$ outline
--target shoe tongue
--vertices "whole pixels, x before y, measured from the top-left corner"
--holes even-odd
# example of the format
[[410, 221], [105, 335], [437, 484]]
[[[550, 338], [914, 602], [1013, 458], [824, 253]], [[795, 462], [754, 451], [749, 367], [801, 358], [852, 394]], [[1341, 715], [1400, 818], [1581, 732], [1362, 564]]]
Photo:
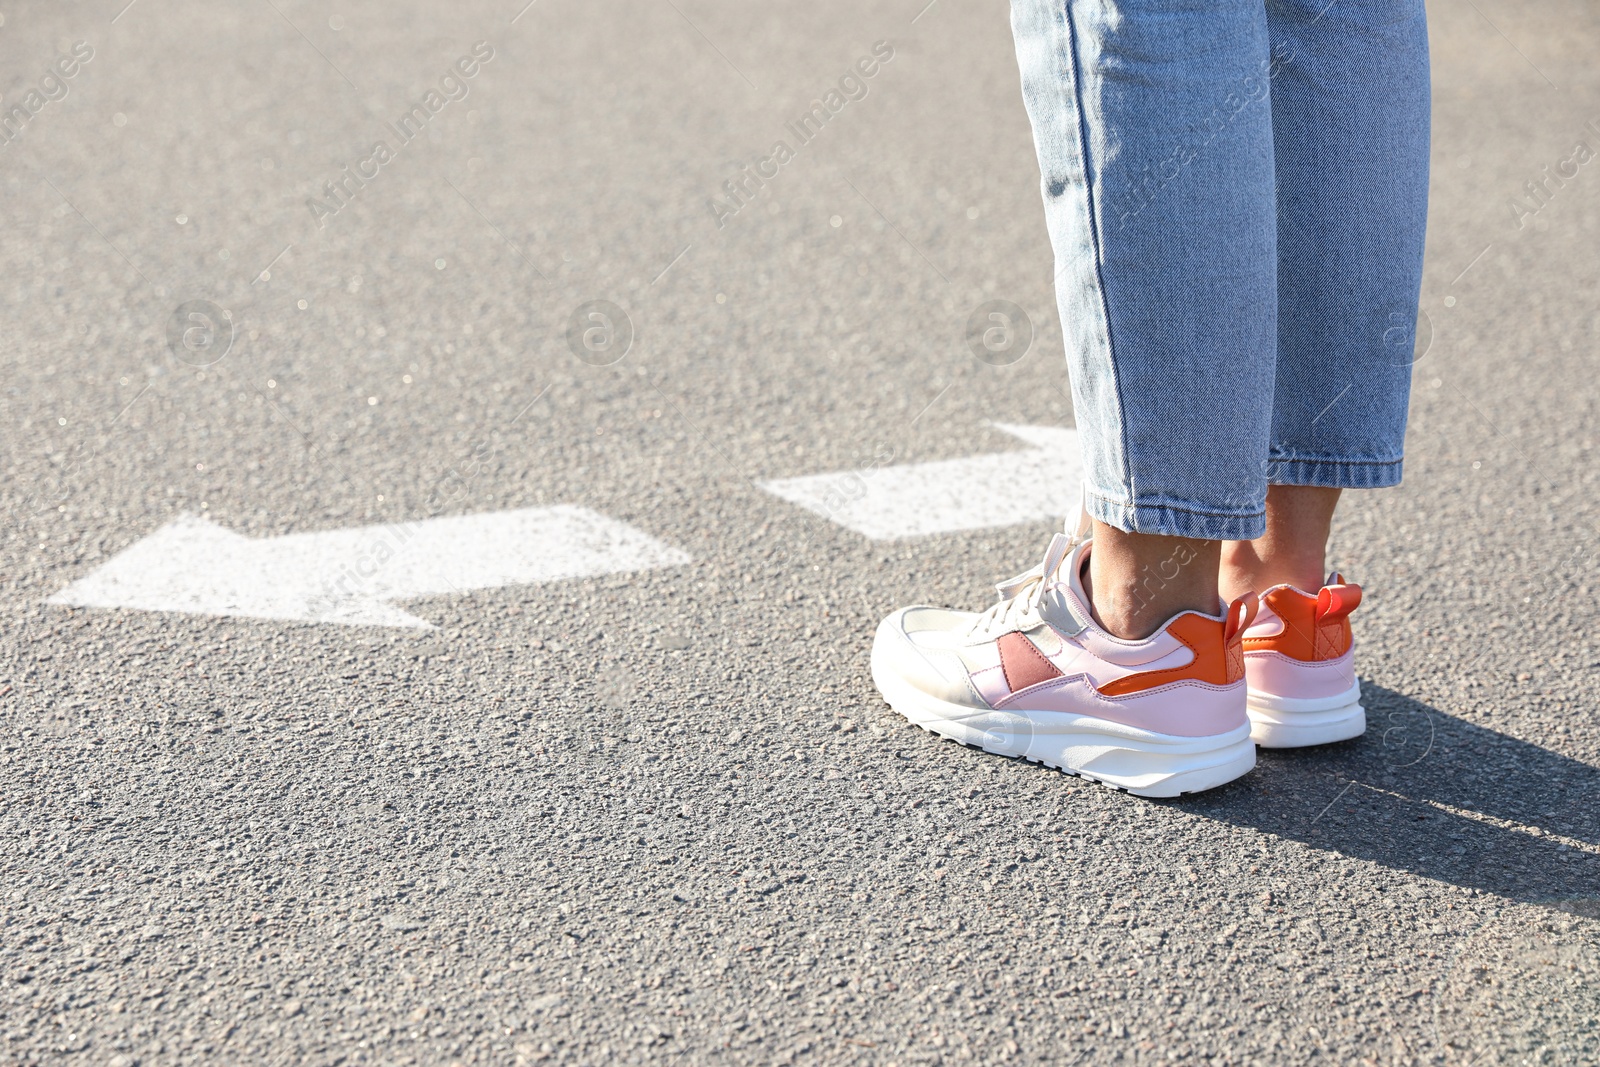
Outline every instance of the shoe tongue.
[[[1066, 555], [1056, 558], [1054, 569], [1046, 569], [1047, 583], [1054, 587], [1041, 603], [1041, 614], [1053, 627], [1066, 634], [1078, 634], [1093, 624], [1089, 611], [1089, 599], [1083, 587], [1082, 574], [1093, 541], [1083, 541], [1074, 546], [1065, 536], [1057, 535], [1067, 544]], [[1047, 554], [1047, 568], [1051, 562], [1051, 554]], [[1057, 545], [1052, 542], [1052, 555]]]
[[1037, 579], [1048, 585], [1058, 581], [1057, 572], [1072, 546], [1070, 538], [1058, 533], [1054, 535], [1047, 549], [1043, 562], [1037, 567], [996, 584], [997, 593], [1002, 600], [1007, 600], [1019, 594]]
[[1061, 578], [1059, 572], [1062, 566], [1074, 553], [1072, 539], [1061, 533], [1056, 533], [1049, 544], [1041, 568], [1041, 575], [1046, 583], [1060, 582]]

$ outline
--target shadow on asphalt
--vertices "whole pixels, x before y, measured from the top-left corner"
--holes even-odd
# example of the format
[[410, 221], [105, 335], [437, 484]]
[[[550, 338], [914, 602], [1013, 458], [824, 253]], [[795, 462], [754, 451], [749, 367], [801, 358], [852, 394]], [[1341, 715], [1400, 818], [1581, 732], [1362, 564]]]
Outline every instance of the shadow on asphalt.
[[1600, 768], [1467, 722], [1391, 690], [1365, 683], [1362, 690], [1369, 724], [1365, 737], [1345, 744], [1300, 750], [1261, 751], [1256, 772], [1206, 803], [1204, 795], [1190, 799], [1196, 813], [1432, 879], [1600, 918]]

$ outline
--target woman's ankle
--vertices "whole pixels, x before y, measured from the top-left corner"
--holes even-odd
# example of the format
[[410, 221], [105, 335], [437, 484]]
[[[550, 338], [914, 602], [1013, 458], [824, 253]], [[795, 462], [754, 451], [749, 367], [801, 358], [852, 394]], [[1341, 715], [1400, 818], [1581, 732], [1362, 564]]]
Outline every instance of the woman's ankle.
[[1249, 591], [1260, 592], [1285, 583], [1312, 592], [1320, 589], [1326, 575], [1326, 547], [1340, 490], [1320, 487], [1275, 485], [1268, 489], [1266, 512], [1266, 533], [1253, 541], [1225, 542], [1220, 555], [1218, 591], [1230, 599]]
[[1220, 560], [1218, 585], [1220, 596], [1229, 600], [1249, 592], [1260, 593], [1275, 586], [1288, 584], [1312, 593], [1321, 588], [1325, 575], [1325, 555], [1321, 545], [1304, 547], [1293, 553], [1281, 550], [1262, 555], [1259, 542], [1226, 542], [1223, 546]]
[[1113, 635], [1128, 640], [1140, 640], [1153, 634], [1173, 616], [1190, 609], [1216, 615], [1220, 609], [1217, 587], [1221, 542], [1157, 535], [1131, 534], [1096, 521], [1093, 547], [1083, 582], [1096, 623]]

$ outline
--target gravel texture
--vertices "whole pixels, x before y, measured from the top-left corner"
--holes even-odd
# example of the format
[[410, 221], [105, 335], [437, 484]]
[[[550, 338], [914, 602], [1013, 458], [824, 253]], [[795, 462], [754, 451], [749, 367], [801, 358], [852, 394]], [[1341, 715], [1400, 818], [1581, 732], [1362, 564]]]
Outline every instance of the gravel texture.
[[[1071, 424], [1038, 185], [1003, 4], [638, 2], [254, 3], [17, 1], [0, 25], [7, 108], [78, 40], [94, 54], [0, 155], [0, 435], [0, 611], [0, 1062], [21, 1063], [965, 1062], [1594, 1064], [1600, 1049], [1600, 724], [1595, 715], [1600, 172], [1586, 165], [1520, 227], [1508, 201], [1583, 142], [1600, 151], [1600, 19], [1581, 2], [1434, 3], [1434, 195], [1406, 484], [1349, 498], [1335, 535], [1336, 562], [1369, 592], [1357, 631], [1372, 728], [1349, 745], [1264, 756], [1238, 784], [1178, 802], [1150, 802], [934, 740], [887, 711], [866, 675], [872, 626], [902, 602], [985, 604], [991, 582], [1034, 563], [1049, 524], [878, 544], [760, 492], [753, 480], [1017, 448], [986, 420]], [[581, 503], [690, 552], [682, 568], [407, 602], [436, 629], [405, 631], [77, 609], [43, 603], [66, 583], [183, 512], [253, 537], [542, 504]], [[721, 227], [707, 202], [879, 40], [895, 52], [825, 131]], [[307, 205], [480, 40], [495, 56], [343, 207], [319, 220]], [[1034, 318], [1034, 347], [1008, 367], [977, 361], [962, 339], [968, 313], [987, 299], [1010, 299]], [[608, 366], [574, 358], [567, 318], [590, 299], [625, 308], [633, 346]], [[191, 299], [229, 309], [234, 339], [217, 361], [175, 358], [167, 319]]]

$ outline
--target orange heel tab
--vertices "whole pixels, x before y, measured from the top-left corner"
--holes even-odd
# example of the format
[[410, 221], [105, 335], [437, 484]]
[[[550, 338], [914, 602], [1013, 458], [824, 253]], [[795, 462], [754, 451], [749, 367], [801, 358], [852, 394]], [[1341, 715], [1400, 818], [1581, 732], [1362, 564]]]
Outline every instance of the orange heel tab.
[[1234, 600], [1229, 606], [1227, 613], [1224, 641], [1230, 644], [1241, 639], [1241, 635], [1253, 622], [1258, 614], [1260, 603], [1259, 597], [1253, 592], [1247, 592]]
[[1224, 630], [1225, 681], [1230, 684], [1237, 682], [1245, 677], [1243, 634], [1257, 617], [1260, 601], [1255, 592], [1248, 592], [1235, 600], [1228, 606]]
[[1346, 618], [1360, 605], [1362, 598], [1362, 591], [1359, 585], [1339, 583], [1326, 585], [1318, 592], [1315, 617], [1318, 622], [1334, 622]]

